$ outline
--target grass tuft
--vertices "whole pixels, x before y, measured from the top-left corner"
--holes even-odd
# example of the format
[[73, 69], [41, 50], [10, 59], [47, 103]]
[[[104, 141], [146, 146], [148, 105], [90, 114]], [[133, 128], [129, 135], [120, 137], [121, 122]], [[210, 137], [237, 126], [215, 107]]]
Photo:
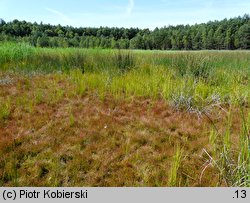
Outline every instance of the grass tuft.
[[180, 185], [178, 181], [178, 172], [181, 165], [182, 160], [183, 158], [183, 154], [184, 150], [178, 145], [174, 156], [173, 158], [171, 167], [169, 175], [168, 186], [173, 187], [179, 186]]

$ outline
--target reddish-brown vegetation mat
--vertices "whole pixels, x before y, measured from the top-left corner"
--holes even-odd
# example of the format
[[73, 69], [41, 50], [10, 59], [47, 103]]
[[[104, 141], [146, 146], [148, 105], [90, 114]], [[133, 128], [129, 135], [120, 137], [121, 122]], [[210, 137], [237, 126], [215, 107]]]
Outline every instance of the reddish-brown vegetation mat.
[[[206, 159], [203, 153], [203, 149], [210, 150], [209, 134], [212, 127], [211, 122], [207, 117], [198, 118], [196, 114], [178, 111], [163, 101], [138, 98], [126, 100], [115, 100], [110, 96], [101, 101], [94, 92], [88, 92], [83, 97], [69, 95], [71, 86], [63, 81], [57, 81], [57, 86], [65, 90], [64, 96], [54, 103], [50, 103], [45, 101], [25, 106], [30, 101], [20, 102], [21, 95], [32, 100], [31, 94], [37, 89], [36, 82], [41, 79], [36, 78], [26, 84], [26, 80], [22, 80], [10, 85], [0, 86], [0, 97], [11, 99], [11, 113], [9, 118], [1, 122], [0, 127], [0, 184], [6, 186], [133, 186], [168, 186], [169, 173], [173, 157], [178, 145], [182, 147], [184, 151], [180, 167], [178, 171], [178, 186], [218, 186], [218, 175], [215, 169], [209, 167], [202, 173]], [[222, 129], [224, 125], [223, 112], [217, 113], [212, 118], [218, 128]], [[240, 125], [236, 117], [233, 127], [236, 132]], [[49, 85], [43, 89], [45, 93], [50, 90]]]

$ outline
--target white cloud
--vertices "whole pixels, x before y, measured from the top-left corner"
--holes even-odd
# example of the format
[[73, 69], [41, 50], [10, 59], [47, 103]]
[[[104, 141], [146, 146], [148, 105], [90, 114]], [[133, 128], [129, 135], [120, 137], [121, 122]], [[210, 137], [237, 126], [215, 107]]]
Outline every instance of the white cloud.
[[44, 8], [51, 13], [57, 15], [55, 16], [61, 17], [59, 18], [65, 22], [63, 23], [69, 24], [73, 24], [73, 22], [69, 17], [62, 13], [57, 10], [49, 8]]
[[135, 5], [134, 0], [129, 0], [128, 5], [126, 11], [127, 16], [130, 16], [131, 15]]

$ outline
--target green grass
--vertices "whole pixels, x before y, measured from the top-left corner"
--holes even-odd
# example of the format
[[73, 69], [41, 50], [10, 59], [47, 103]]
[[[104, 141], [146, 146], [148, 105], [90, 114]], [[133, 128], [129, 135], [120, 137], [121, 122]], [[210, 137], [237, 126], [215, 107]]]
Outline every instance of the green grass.
[[178, 179], [178, 171], [181, 165], [181, 162], [183, 158], [183, 149], [179, 148], [181, 147], [179, 145], [176, 150], [175, 154], [173, 158], [171, 167], [170, 171], [169, 176], [168, 186], [172, 187], [179, 186]]
[[36, 48], [23, 44], [14, 44], [8, 43], [0, 45], [0, 70], [28, 75], [61, 72], [68, 74], [72, 77], [77, 86], [76, 92], [81, 95], [88, 89], [96, 89], [102, 98], [107, 93], [129, 97], [133, 96], [161, 98], [174, 103], [177, 108], [196, 109], [200, 110], [209, 105], [215, 97], [224, 103], [233, 104], [237, 103], [237, 98], [241, 98], [242, 103], [248, 103], [250, 96], [249, 80], [250, 66], [250, 52], [244, 51], [234, 51], [230, 52], [226, 51], [181, 52], [139, 51], [88, 49], [46, 49]]

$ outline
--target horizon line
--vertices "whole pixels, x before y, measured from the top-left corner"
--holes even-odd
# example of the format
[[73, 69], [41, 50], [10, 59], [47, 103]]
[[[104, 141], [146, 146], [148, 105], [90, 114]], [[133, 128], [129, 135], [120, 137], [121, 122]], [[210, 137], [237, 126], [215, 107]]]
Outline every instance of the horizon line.
[[24, 21], [28, 23], [35, 24], [39, 24], [55, 26], [69, 27], [78, 28], [91, 28], [95, 29], [102, 28], [114, 28], [123, 29], [121, 28], [128, 29], [132, 29], [151, 30], [167, 28], [171, 27], [186, 26], [192, 26], [204, 24], [207, 24], [211, 22], [219, 22], [225, 20], [229, 20], [237, 18], [242, 18], [246, 17], [250, 18], [250, 13], [245, 13], [245, 14], [232, 17], [226, 17], [226, 18], [210, 20], [205, 22], [198, 23], [176, 24], [170, 24], [162, 26], [156, 26], [156, 27], [152, 29], [148, 27], [138, 27], [115, 26], [107, 26], [103, 25], [97, 26], [75, 26], [67, 24], [67, 25], [59, 23], [60, 24], [53, 24], [41, 21], [42, 22], [33, 21], [33, 22], [25, 20], [14, 19], [9, 21], [5, 21], [4, 18], [0, 17], [0, 20], [2, 20], [6, 23], [11, 23], [15, 21], [16, 20], [20, 22]]

